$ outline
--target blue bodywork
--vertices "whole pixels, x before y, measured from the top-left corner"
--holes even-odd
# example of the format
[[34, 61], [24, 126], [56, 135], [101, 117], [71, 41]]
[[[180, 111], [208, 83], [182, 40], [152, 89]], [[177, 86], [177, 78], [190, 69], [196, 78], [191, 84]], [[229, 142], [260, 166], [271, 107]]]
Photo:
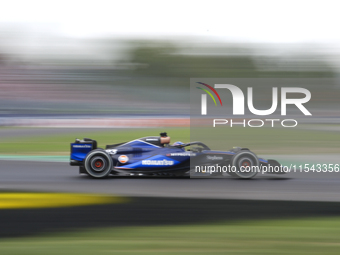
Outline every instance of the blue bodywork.
[[[176, 168], [182, 164], [190, 161], [190, 153], [182, 154], [186, 152], [183, 148], [171, 147], [164, 147], [156, 145], [140, 140], [135, 140], [116, 147], [115, 149], [111, 149], [105, 150], [110, 154], [115, 164], [114, 170], [148, 170], [153, 171], [153, 170], [162, 168], [163, 169]], [[127, 162], [123, 163], [118, 160], [121, 155], [127, 156], [128, 160]], [[181, 156], [172, 156], [179, 152]]]
[[72, 160], [79, 161], [83, 161], [88, 153], [93, 149], [93, 145], [89, 143], [71, 143], [71, 154], [70, 159]]
[[[95, 175], [102, 170], [101, 166], [109, 165], [108, 169], [113, 174], [120, 174], [124, 173], [137, 174], [169, 174], [182, 175], [186, 173], [190, 170], [190, 166], [205, 165], [229, 165], [235, 155], [243, 151], [249, 151], [248, 149], [236, 147], [229, 151], [222, 151], [212, 150], [207, 146], [200, 142], [195, 142], [170, 145], [170, 138], [163, 144], [162, 137], [147, 137], [138, 139], [124, 143], [111, 145], [107, 145], [105, 149], [98, 149], [96, 140], [85, 138], [82, 140], [77, 139], [75, 143], [71, 143], [71, 165], [80, 166], [80, 173], [87, 173], [86, 167], [92, 168], [92, 175]], [[268, 161], [258, 157], [260, 165], [268, 165]], [[99, 164], [95, 167], [93, 164]]]

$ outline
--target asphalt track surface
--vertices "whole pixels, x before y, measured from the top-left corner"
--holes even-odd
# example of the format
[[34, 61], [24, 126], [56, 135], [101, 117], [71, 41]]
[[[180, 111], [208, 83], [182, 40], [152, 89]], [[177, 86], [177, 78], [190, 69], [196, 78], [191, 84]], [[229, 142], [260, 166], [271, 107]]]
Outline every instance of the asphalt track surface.
[[67, 163], [34, 162], [20, 161], [10, 161], [0, 160], [0, 190], [27, 191], [79, 192], [90, 193], [111, 194], [138, 197], [161, 197], [184, 198], [234, 199], [257, 200], [264, 200], [309, 201], [331, 201], [336, 202], [340, 201], [340, 173], [291, 173], [283, 175], [266, 175], [258, 174], [256, 178], [249, 180], [242, 180], [233, 178], [209, 179], [172, 178], [160, 177], [117, 177], [113, 176], [106, 179], [93, 179], [85, 175], [78, 175], [78, 167], [71, 166]]
[[263, 219], [299, 217], [332, 216], [340, 216], [340, 175], [335, 173], [292, 173], [285, 175], [263, 175], [251, 180], [241, 180], [232, 178], [212, 179], [168, 178], [142, 177], [111, 177], [99, 180], [78, 174], [78, 168], [70, 166], [66, 163], [11, 161], [0, 160], [0, 192], [47, 192], [78, 192], [126, 196], [129, 201], [125, 203], [52, 208], [8, 209], [0, 210], [0, 238], [33, 235], [61, 231], [77, 230], [85, 228], [104, 227], [166, 225], [196, 223], [217, 223], [223, 220]]

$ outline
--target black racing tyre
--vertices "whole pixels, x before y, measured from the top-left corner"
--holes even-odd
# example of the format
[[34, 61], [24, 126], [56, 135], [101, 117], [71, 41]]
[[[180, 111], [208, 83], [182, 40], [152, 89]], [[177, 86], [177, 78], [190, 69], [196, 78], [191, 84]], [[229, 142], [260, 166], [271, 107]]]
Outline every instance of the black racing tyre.
[[228, 173], [232, 176], [244, 179], [248, 179], [252, 178], [258, 174], [260, 164], [256, 154], [250, 151], [241, 151], [233, 156], [231, 160], [231, 171]]
[[92, 150], [86, 157], [84, 163], [84, 167], [87, 174], [94, 178], [104, 178], [108, 176], [111, 173], [113, 164], [111, 156], [104, 151], [102, 150]]

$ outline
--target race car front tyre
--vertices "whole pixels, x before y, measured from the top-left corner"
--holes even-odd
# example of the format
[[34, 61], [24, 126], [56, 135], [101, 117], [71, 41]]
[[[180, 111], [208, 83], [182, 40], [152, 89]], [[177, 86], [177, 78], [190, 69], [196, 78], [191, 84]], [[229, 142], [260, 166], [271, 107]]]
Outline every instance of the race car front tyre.
[[254, 177], [258, 173], [260, 164], [258, 159], [256, 155], [250, 151], [242, 151], [236, 154], [235, 154], [231, 160], [232, 171], [229, 174], [232, 176], [244, 179], [249, 179]]
[[102, 150], [94, 150], [87, 155], [84, 162], [84, 167], [87, 174], [94, 178], [104, 178], [108, 176], [111, 172], [112, 168], [112, 160], [109, 154]]

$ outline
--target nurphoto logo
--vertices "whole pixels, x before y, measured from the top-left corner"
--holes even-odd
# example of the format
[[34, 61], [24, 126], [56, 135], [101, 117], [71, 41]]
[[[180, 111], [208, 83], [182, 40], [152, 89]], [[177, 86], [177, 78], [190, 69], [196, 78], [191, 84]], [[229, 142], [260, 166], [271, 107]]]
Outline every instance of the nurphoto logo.
[[[231, 92], [233, 100], [232, 108], [233, 110], [233, 115], [240, 116], [245, 115], [245, 96], [242, 90], [237, 86], [229, 84], [215, 84], [214, 87], [205, 83], [197, 82], [207, 88], [196, 87], [206, 93], [201, 94], [201, 115], [207, 115], [208, 110], [207, 103], [207, 94], [213, 100], [216, 106], [218, 105], [212, 93], [208, 89], [210, 89], [215, 95], [219, 101], [221, 107], [223, 107], [221, 96], [215, 89], [226, 89]], [[311, 94], [308, 89], [297, 87], [282, 87], [280, 92], [281, 96], [281, 116], [287, 116], [287, 105], [294, 105], [306, 116], [310, 116], [312, 115], [303, 104], [307, 103], [311, 98]], [[213, 119], [213, 128], [217, 125], [224, 125], [229, 123], [231, 127], [234, 125], [242, 125], [244, 128], [247, 124], [250, 127], [262, 127], [265, 122], [269, 122], [273, 128], [276, 122], [280, 122], [282, 127], [295, 127], [299, 123], [294, 119], [286, 119], [282, 120], [278, 119], [251, 119], [247, 121], [245, 119], [240, 122], [233, 121], [232, 119]], [[253, 87], [247, 87], [247, 105], [250, 112], [255, 115], [262, 116], [267, 116], [273, 114], [276, 110], [278, 106], [278, 87], [272, 87], [272, 99], [271, 97], [272, 104], [269, 109], [261, 110], [255, 108], [253, 101]], [[288, 93], [302, 94], [303, 98], [289, 98]]]

